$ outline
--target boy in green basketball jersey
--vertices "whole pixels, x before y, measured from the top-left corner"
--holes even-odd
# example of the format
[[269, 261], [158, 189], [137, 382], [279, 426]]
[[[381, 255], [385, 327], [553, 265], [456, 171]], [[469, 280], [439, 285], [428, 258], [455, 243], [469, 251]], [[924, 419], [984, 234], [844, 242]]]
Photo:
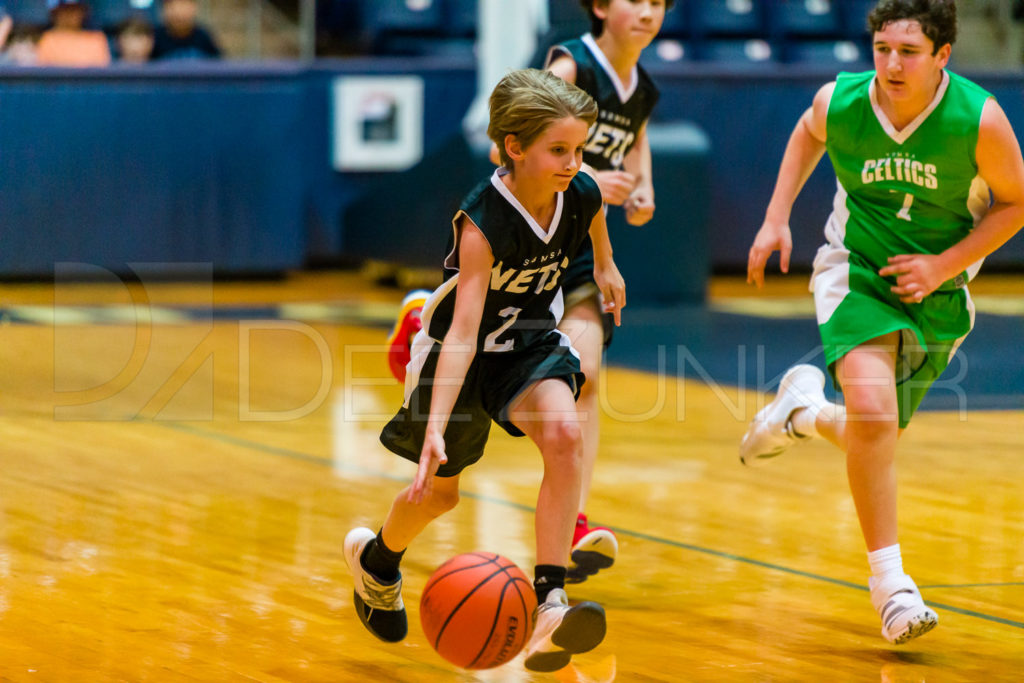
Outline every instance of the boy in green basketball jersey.
[[775, 250], [780, 251], [782, 272], [787, 272], [792, 244], [788, 221], [793, 201], [825, 151], [839, 180], [832, 211], [825, 228], [826, 244], [817, 251], [811, 283], [828, 368], [844, 394], [845, 407], [825, 401], [823, 372], [810, 365], [796, 365], [782, 377], [778, 394], [752, 421], [740, 446], [740, 459], [748, 465], [779, 455], [794, 442], [820, 435], [846, 452], [849, 483], [868, 552], [871, 600], [882, 621], [882, 636], [896, 645], [926, 633], [937, 624], [937, 614], [925, 605], [913, 581], [904, 572], [897, 537], [895, 454], [898, 436], [973, 325], [975, 311], [966, 285], [978, 271], [982, 260], [1014, 235], [1024, 222], [1024, 164], [1017, 140], [1004, 113], [991, 95], [970, 81], [945, 70], [956, 34], [956, 9], [953, 0], [881, 0], [868, 17], [874, 48], [874, 72], [843, 74], [820, 89], [790, 137], [766, 216], [748, 255], [748, 282], [763, 286], [766, 261]]

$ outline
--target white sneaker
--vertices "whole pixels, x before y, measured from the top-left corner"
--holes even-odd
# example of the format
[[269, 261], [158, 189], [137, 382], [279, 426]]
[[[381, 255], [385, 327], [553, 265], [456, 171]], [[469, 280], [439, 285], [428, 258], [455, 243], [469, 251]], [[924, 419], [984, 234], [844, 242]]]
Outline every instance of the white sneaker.
[[351, 530], [346, 536], [344, 542], [344, 555], [354, 579], [355, 586], [353, 596], [354, 606], [361, 622], [373, 635], [386, 642], [399, 642], [406, 637], [408, 630], [406, 611], [401, 596], [402, 578], [400, 573], [396, 581], [385, 583], [362, 567], [361, 558], [366, 545], [376, 537], [375, 533], [367, 528], [360, 527]]
[[938, 624], [938, 615], [925, 604], [913, 580], [906, 574], [889, 576], [880, 581], [873, 577], [869, 578], [869, 585], [872, 603], [882, 620], [881, 634], [889, 643], [900, 644], [922, 635], [933, 629]]
[[533, 671], [546, 672], [556, 671], [569, 664], [572, 655], [590, 651], [602, 642], [606, 632], [605, 612], [601, 606], [592, 602], [582, 602], [570, 608], [564, 589], [554, 589], [548, 595], [546, 601], [536, 609], [534, 630], [526, 647], [525, 668]]
[[793, 429], [790, 420], [794, 412], [800, 408], [825, 405], [826, 401], [823, 390], [825, 382], [824, 372], [814, 366], [801, 364], [790, 368], [781, 379], [778, 393], [773, 401], [760, 410], [750, 424], [740, 444], [739, 454], [742, 464], [752, 466], [763, 460], [778, 456], [794, 443], [811, 437], [797, 434]]

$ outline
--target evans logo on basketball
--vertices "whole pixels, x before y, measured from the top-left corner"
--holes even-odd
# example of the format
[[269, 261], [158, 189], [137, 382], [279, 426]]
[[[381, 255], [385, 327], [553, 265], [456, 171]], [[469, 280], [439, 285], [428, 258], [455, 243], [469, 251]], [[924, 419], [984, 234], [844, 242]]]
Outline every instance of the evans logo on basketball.
[[513, 293], [526, 293], [532, 289], [534, 294], [554, 289], [557, 285], [562, 271], [569, 263], [568, 257], [564, 257], [560, 262], [552, 262], [540, 267], [520, 270], [515, 268], [503, 269], [503, 262], [499, 262], [493, 267], [490, 284], [491, 290]]
[[506, 636], [501, 648], [494, 658], [495, 663], [503, 663], [517, 654], [522, 647], [522, 643], [517, 643], [517, 637], [519, 626], [519, 619], [514, 616], [509, 616], [506, 622]]

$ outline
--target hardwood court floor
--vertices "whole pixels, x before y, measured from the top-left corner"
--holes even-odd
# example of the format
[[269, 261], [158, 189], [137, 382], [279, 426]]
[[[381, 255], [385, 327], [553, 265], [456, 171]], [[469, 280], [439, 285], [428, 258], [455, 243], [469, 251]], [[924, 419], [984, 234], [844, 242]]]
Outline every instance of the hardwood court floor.
[[1019, 412], [922, 413], [900, 443], [902, 544], [906, 565], [941, 618], [938, 629], [899, 648], [883, 642], [865, 590], [866, 563], [840, 455], [819, 442], [799, 447], [763, 469], [744, 469], [735, 457], [738, 438], [765, 398], [730, 388], [612, 368], [605, 381], [603, 446], [590, 507], [591, 520], [616, 529], [622, 550], [615, 568], [569, 590], [572, 598], [597, 600], [609, 610], [606, 642], [558, 674], [530, 675], [518, 661], [486, 673], [459, 672], [432, 652], [418, 626], [418, 597], [431, 570], [456, 552], [491, 549], [532, 570], [533, 513], [541, 460], [528, 442], [495, 431], [486, 458], [464, 475], [464, 501], [416, 540], [404, 564], [411, 630], [405, 643], [385, 646], [364, 631], [351, 611], [351, 587], [340, 545], [352, 525], [377, 525], [414, 469], [376, 444], [377, 432], [402, 398], [383, 366], [382, 328], [349, 321], [387, 320], [402, 293], [369, 287], [356, 276], [320, 274], [267, 283], [192, 285], [9, 285], [0, 287], [0, 453], [0, 681], [581, 681], [1015, 681], [1024, 669], [1024, 494]]

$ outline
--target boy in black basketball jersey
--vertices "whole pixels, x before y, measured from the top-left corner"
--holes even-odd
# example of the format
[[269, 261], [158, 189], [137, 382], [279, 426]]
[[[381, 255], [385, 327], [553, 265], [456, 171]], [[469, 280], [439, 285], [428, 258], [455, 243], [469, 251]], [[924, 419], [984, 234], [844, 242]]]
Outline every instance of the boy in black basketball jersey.
[[[606, 204], [622, 205], [628, 223], [639, 226], [651, 220], [655, 209], [649, 144], [645, 125], [658, 99], [658, 89], [638, 62], [641, 53], [658, 33], [672, 0], [579, 0], [591, 19], [591, 33], [550, 48], [547, 60], [548, 70], [592, 95], [599, 107], [598, 119], [589, 132], [584, 154], [585, 170], [596, 178]], [[582, 369], [588, 380], [578, 402], [583, 433], [583, 482], [571, 553], [568, 582], [580, 582], [613, 564], [619, 547], [612, 531], [604, 527], [589, 527], [585, 511], [599, 445], [599, 424], [598, 381], [604, 348], [611, 340], [612, 327], [601, 312], [598, 292], [593, 279], [593, 253], [587, 241], [565, 274], [566, 313], [559, 327], [568, 334], [580, 353]]]
[[[645, 125], [658, 99], [658, 89], [638, 62], [640, 54], [657, 34], [674, 0], [579, 0], [591, 18], [592, 32], [554, 47], [548, 52], [548, 70], [590, 94], [598, 104], [598, 119], [591, 128], [584, 151], [584, 169], [598, 181], [605, 204], [622, 205], [629, 223], [640, 227], [651, 219], [655, 210], [649, 145]], [[569, 563], [568, 582], [577, 583], [613, 565], [619, 547], [613, 531], [604, 527], [590, 527], [585, 512], [599, 444], [598, 381], [604, 347], [610, 343], [613, 329], [608, 316], [603, 313], [593, 275], [593, 250], [586, 240], [578, 254], [573, 256], [562, 283], [565, 294], [565, 314], [559, 327], [568, 334], [579, 355], [587, 381], [577, 402], [583, 431], [583, 480]], [[398, 381], [405, 381], [406, 367], [411, 357], [411, 341], [422, 325], [420, 314], [430, 292], [418, 290], [407, 293], [387, 342], [389, 368]], [[498, 164], [497, 148], [492, 148], [491, 159]]]
[[354, 603], [361, 622], [378, 637], [389, 642], [401, 641], [408, 632], [398, 565], [408, 544], [434, 519], [457, 504], [460, 472], [481, 458], [492, 419], [513, 436], [529, 436], [540, 449], [545, 469], [537, 503], [535, 587], [539, 605], [533, 634], [527, 645], [525, 667], [539, 672], [564, 668], [573, 654], [587, 651], [599, 645], [606, 631], [604, 610], [588, 601], [570, 608], [564, 588], [571, 535], [581, 484], [581, 435], [574, 401], [584, 380], [577, 356], [565, 335], [556, 329], [562, 308], [561, 277], [588, 233], [594, 249], [594, 278], [618, 325], [625, 298], [624, 283], [611, 257], [599, 187], [590, 176], [578, 173], [587, 132], [598, 112], [590, 96], [547, 72], [528, 69], [509, 73], [491, 93], [489, 136], [499, 145], [502, 167], [466, 197], [454, 219], [444, 283], [427, 299], [407, 370], [405, 403], [380, 435], [385, 447], [419, 465], [415, 481], [396, 498], [379, 533], [356, 527], [345, 537], [345, 555], [355, 579]]

